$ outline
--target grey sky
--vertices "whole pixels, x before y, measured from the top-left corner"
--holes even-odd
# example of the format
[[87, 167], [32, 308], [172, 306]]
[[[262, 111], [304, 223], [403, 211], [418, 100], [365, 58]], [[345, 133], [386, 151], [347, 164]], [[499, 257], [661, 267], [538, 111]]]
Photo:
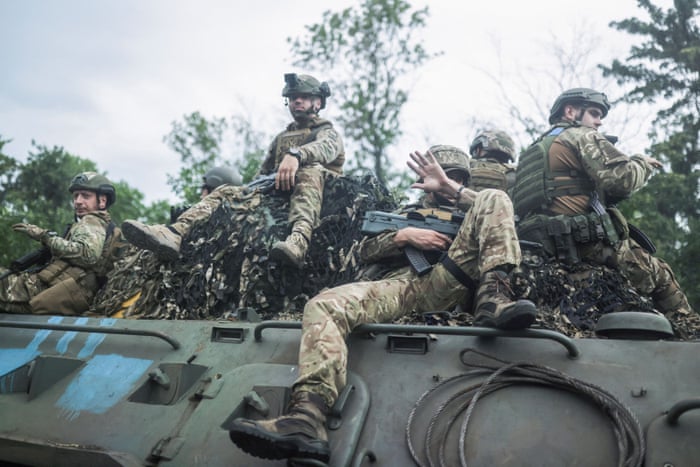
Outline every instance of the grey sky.
[[[360, 2], [308, 0], [260, 0], [253, 2], [214, 0], [0, 0], [0, 136], [13, 142], [5, 146], [5, 153], [25, 160], [32, 139], [45, 146], [62, 146], [71, 153], [93, 160], [115, 180], [124, 180], [146, 194], [146, 202], [172, 197], [166, 182], [166, 173], [176, 174], [180, 158], [162, 142], [172, 122], [197, 109], [207, 116], [245, 115], [264, 131], [273, 135], [289, 118], [280, 95], [284, 72], [295, 71], [289, 63], [287, 37], [303, 34], [305, 25], [320, 21], [323, 10], [337, 10]], [[502, 105], [496, 105], [500, 92], [487, 74], [503, 76], [504, 80], [517, 80], [547, 68], [546, 44], [556, 37], [569, 44], [579, 33], [583, 44], [589, 36], [602, 38], [592, 60], [605, 56], [624, 57], [634, 38], [610, 30], [607, 23], [640, 14], [634, 0], [590, 0], [584, 3], [547, 0], [531, 2], [509, 1], [473, 2], [431, 0], [428, 27], [422, 34], [427, 49], [445, 54], [406, 79], [412, 93], [403, 113], [405, 136], [390, 154], [400, 165], [410, 151], [439, 143], [466, 147], [473, 133], [468, 126], [469, 118], [477, 114], [507, 129], [508, 120]], [[541, 97], [544, 107], [551, 103], [559, 89], [553, 89]], [[331, 96], [326, 114], [331, 118], [335, 109]], [[327, 76], [316, 77], [334, 83], [331, 69]], [[571, 85], [592, 85], [573, 81]]]

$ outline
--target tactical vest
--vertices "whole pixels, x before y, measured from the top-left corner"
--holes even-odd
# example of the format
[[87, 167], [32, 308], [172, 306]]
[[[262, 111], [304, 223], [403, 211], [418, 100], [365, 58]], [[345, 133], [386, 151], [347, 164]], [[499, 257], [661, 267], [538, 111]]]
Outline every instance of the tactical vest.
[[547, 208], [555, 197], [573, 195], [591, 194], [594, 190], [594, 183], [589, 177], [576, 171], [566, 170], [551, 170], [549, 154], [553, 142], [564, 130], [575, 125], [570, 123], [560, 123], [543, 135], [521, 154], [516, 172], [516, 181], [512, 193], [512, 197], [515, 214], [522, 220], [530, 214], [547, 213]]
[[476, 191], [481, 191], [484, 189], [496, 189], [507, 192], [512, 188], [515, 183], [515, 168], [511, 165], [507, 164], [503, 164], [493, 159], [472, 159], [470, 163], [470, 178], [469, 187]]
[[[68, 315], [79, 315], [88, 309], [96, 292], [105, 283], [107, 274], [113, 267], [114, 263], [124, 251], [126, 244], [119, 228], [111, 220], [107, 212], [100, 212], [86, 214], [97, 216], [106, 223], [105, 229], [106, 233], [105, 239], [100, 257], [96, 264], [88, 268], [75, 265], [61, 259], [54, 259], [43, 269], [37, 273], [38, 278], [48, 287], [30, 300], [30, 305], [34, 313], [56, 312]], [[70, 238], [70, 230], [66, 237]]]
[[[305, 128], [290, 130], [283, 133], [276, 138], [275, 155], [275, 167], [279, 165], [283, 157], [290, 148], [302, 146], [315, 141], [320, 131], [324, 129], [329, 129], [333, 128], [332, 123], [327, 120], [318, 118], [314, 120], [311, 126]], [[341, 173], [341, 168], [344, 161], [344, 155], [340, 154], [336, 160], [332, 161], [325, 165], [327, 169], [337, 173]]]

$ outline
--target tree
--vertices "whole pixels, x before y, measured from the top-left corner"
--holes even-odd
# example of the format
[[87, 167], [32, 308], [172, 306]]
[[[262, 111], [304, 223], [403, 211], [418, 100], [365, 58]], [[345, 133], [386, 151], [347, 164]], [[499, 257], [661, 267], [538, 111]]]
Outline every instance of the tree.
[[379, 181], [401, 183], [401, 174], [391, 176], [388, 171], [390, 164], [386, 150], [401, 137], [400, 112], [408, 97], [408, 91], [400, 85], [399, 79], [435, 55], [427, 52], [421, 44], [419, 30], [425, 27], [429, 9], [411, 10], [411, 4], [403, 0], [365, 0], [357, 7], [351, 7], [339, 12], [324, 11], [321, 22], [306, 27], [307, 34], [301, 38], [288, 38], [293, 55], [297, 57], [294, 64], [311, 71], [332, 70], [333, 92], [340, 97], [340, 116], [336, 118], [348, 141], [347, 146], [356, 148], [347, 163], [350, 174], [372, 166]]
[[645, 38], [644, 42], [631, 48], [626, 60], [614, 60], [610, 66], [601, 65], [604, 75], [614, 77], [620, 85], [628, 85], [625, 100], [631, 104], [655, 102], [663, 107], [657, 114], [649, 137], [652, 142], [649, 154], [665, 163], [665, 169], [653, 177], [645, 188], [620, 206], [624, 213], [654, 238], [659, 248], [658, 255], [670, 261], [695, 310], [700, 310], [700, 274], [696, 262], [700, 255], [700, 170], [700, 31], [698, 21], [700, 6], [698, 0], [674, 0], [674, 7], [664, 11], [647, 0], [638, 0], [638, 5], [648, 13], [650, 21], [633, 18], [612, 22], [611, 27]]
[[[168, 182], [174, 192], [182, 197], [184, 202], [190, 204], [199, 200], [202, 177], [208, 169], [214, 166], [230, 166], [239, 171], [244, 182], [250, 181], [258, 171], [265, 153], [264, 145], [265, 133], [255, 130], [250, 120], [236, 114], [229, 119], [216, 117], [209, 119], [196, 112], [184, 116], [182, 122], [177, 121], [173, 122], [171, 132], [163, 138], [171, 149], [180, 155], [182, 166], [177, 176], [168, 175]], [[239, 156], [227, 155], [227, 152], [236, 154]]]
[[[61, 233], [73, 219], [72, 197], [68, 189], [69, 183], [76, 174], [87, 171], [98, 171], [94, 162], [76, 156], [57, 146], [51, 148], [33, 143], [34, 150], [29, 152], [27, 161], [23, 164], [1, 152], [5, 142], [0, 137], [0, 166], [8, 169], [0, 183], [0, 199], [4, 200], [0, 206], [0, 235], [3, 241], [0, 245], [0, 264], [7, 265], [14, 259], [29, 251], [37, 248], [39, 244], [25, 236], [12, 231], [11, 226], [16, 223], [27, 222]], [[143, 206], [143, 194], [125, 183], [112, 180], [115, 185], [117, 193], [117, 201], [109, 210], [116, 225], [126, 218], [144, 217], [151, 219], [157, 210], [158, 202], [148, 209]]]
[[173, 192], [183, 197], [183, 201], [187, 203], [193, 203], [199, 200], [199, 196], [202, 177], [207, 169], [217, 164], [221, 157], [221, 143], [223, 133], [227, 126], [226, 120], [222, 118], [213, 118], [209, 121], [198, 112], [194, 112], [184, 116], [184, 122], [173, 121], [171, 132], [164, 137], [164, 142], [180, 156], [182, 164], [178, 176], [167, 175], [168, 184], [172, 187]]

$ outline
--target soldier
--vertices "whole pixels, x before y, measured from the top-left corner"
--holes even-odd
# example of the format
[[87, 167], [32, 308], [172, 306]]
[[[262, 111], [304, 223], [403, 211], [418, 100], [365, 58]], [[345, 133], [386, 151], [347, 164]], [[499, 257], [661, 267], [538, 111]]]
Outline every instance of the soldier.
[[63, 237], [39, 226], [23, 223], [12, 225], [13, 230], [22, 233], [39, 242], [50, 251], [51, 258], [47, 265], [35, 272], [21, 272], [4, 278], [0, 283], [0, 309], [13, 313], [26, 313], [79, 315], [87, 311], [95, 294], [117, 257], [122, 243], [120, 230], [113, 223], [107, 209], [116, 201], [116, 192], [112, 183], [105, 176], [92, 172], [85, 172], [75, 176], [68, 187], [73, 197], [75, 220]]
[[[285, 262], [299, 268], [303, 266], [306, 253], [313, 229], [318, 225], [325, 181], [330, 177], [341, 174], [344, 161], [344, 150], [341, 138], [330, 122], [319, 117], [318, 112], [325, 107], [330, 91], [328, 84], [308, 75], [285, 74], [285, 85], [282, 92], [294, 121], [282, 132], [275, 137], [262, 164], [259, 175], [275, 173], [275, 187], [279, 190], [291, 192], [289, 219], [292, 231], [285, 241], [277, 242], [270, 251], [271, 258]], [[181, 238], [188, 232], [195, 221], [208, 218], [221, 201], [220, 197], [213, 200], [209, 197], [225, 196], [225, 190], [218, 195], [214, 192], [177, 219], [174, 224], [149, 226], [132, 220], [124, 221], [122, 228], [127, 239], [138, 247], [154, 251], [161, 259], [172, 260], [179, 256]], [[235, 193], [240, 193], [240, 189], [235, 189]]]
[[623, 272], [638, 291], [651, 297], [657, 309], [665, 314], [672, 312], [687, 313], [691, 311], [689, 304], [667, 263], [654, 257], [629, 236], [629, 227], [621, 213], [612, 205], [642, 187], [661, 164], [658, 160], [642, 155], [627, 156], [618, 150], [598, 129], [610, 109], [610, 104], [605, 94], [588, 88], [576, 88], [565, 91], [558, 97], [551, 108], [549, 122], [552, 126], [521, 154], [513, 195], [515, 212], [521, 221], [517, 227], [520, 238], [541, 243], [551, 257], [567, 263], [577, 263], [584, 260], [596, 264], [612, 266]]
[[478, 193], [449, 178], [432, 155], [413, 152], [409, 165], [423, 181], [411, 186], [456, 201], [456, 205], [467, 212], [457, 235], [444, 258], [423, 276], [354, 283], [325, 290], [308, 302], [304, 310], [299, 360], [299, 375], [293, 386], [293, 393], [288, 413], [275, 419], [258, 421], [240, 418], [233, 420], [229, 434], [232, 441], [245, 451], [255, 456], [274, 459], [305, 457], [327, 462], [331, 456], [324, 426], [326, 415], [346, 383], [347, 367], [347, 350], [344, 338], [361, 323], [387, 322], [409, 313], [449, 309], [462, 301], [467, 290], [476, 288], [476, 280], [480, 280], [476, 296], [476, 311], [475, 324], [506, 329], [526, 328], [534, 321], [536, 313], [534, 304], [526, 300], [513, 301], [508, 272], [520, 263], [520, 251], [515, 229], [511, 202], [503, 191], [488, 189]]
[[472, 157], [470, 165], [471, 179], [469, 187], [476, 191], [480, 191], [486, 188], [499, 189], [509, 193], [515, 182], [515, 145], [512, 139], [505, 131], [493, 129], [480, 132], [474, 139], [469, 148], [469, 152]]
[[[358, 257], [361, 263], [369, 266], [361, 270], [359, 278], [363, 280], [372, 280], [401, 276], [405, 274], [411, 275], [412, 271], [403, 250], [409, 245], [425, 252], [439, 252], [448, 250], [452, 240], [449, 236], [437, 231], [412, 227], [406, 227], [398, 230], [384, 232], [363, 239], [358, 247]], [[469, 156], [459, 148], [447, 145], [434, 145], [428, 149], [449, 178], [462, 185], [468, 185], [470, 181]], [[449, 220], [453, 212], [461, 212], [453, 200], [447, 199], [436, 193], [425, 193], [419, 203], [403, 207], [399, 213], [420, 212]], [[437, 260], [437, 255], [430, 255], [429, 260]]]
[[[218, 166], [210, 168], [203, 176], [203, 182], [200, 189], [200, 202], [194, 206], [171, 206], [171, 225], [179, 221], [189, 225], [202, 216], [207, 217], [216, 210], [223, 200], [227, 198], [232, 190], [237, 190], [242, 183], [240, 175], [230, 168], [223, 166]], [[129, 237], [139, 244], [149, 242], [150, 237], [145, 234], [148, 230], [143, 224], [129, 220], [124, 223], [129, 229]], [[159, 247], [157, 243], [150, 248], [166, 257], [171, 253], [171, 249]]]

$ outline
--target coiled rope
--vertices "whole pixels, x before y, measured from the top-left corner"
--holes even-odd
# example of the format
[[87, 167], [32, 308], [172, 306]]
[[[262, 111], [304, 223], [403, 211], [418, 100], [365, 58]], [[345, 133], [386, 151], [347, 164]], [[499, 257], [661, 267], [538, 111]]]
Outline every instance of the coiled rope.
[[[421, 395], [410, 413], [406, 429], [406, 437], [409, 451], [417, 466], [446, 466], [445, 454], [449, 430], [453, 429], [457, 422], [461, 418], [459, 429], [459, 457], [461, 466], [467, 467], [466, 450], [467, 429], [473, 410], [480, 398], [501, 389], [516, 385], [537, 385], [555, 388], [575, 394], [590, 401], [596, 406], [610, 419], [617, 443], [619, 467], [637, 467], [642, 465], [645, 451], [645, 443], [642, 429], [635, 415], [611, 394], [598, 386], [572, 377], [553, 368], [526, 362], [506, 362], [470, 349], [465, 349], [460, 354], [460, 359], [464, 365], [477, 369], [444, 380]], [[425, 436], [425, 457], [427, 464], [419, 454], [412, 441], [415, 432], [416, 414], [422, 406], [429, 402], [430, 398], [445, 385], [485, 375], [489, 375], [482, 381], [458, 390], [441, 403], [431, 418]], [[468, 363], [465, 359], [466, 353], [474, 353], [498, 362], [502, 365]], [[446, 422], [444, 432], [438, 441], [437, 458], [430, 448], [434, 446], [436, 427]]]

